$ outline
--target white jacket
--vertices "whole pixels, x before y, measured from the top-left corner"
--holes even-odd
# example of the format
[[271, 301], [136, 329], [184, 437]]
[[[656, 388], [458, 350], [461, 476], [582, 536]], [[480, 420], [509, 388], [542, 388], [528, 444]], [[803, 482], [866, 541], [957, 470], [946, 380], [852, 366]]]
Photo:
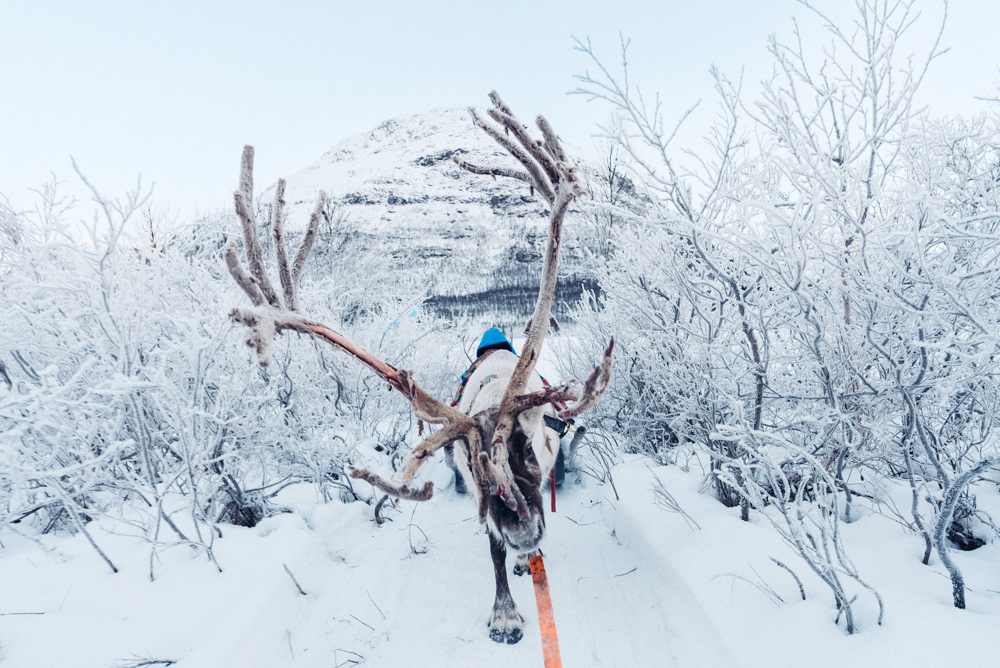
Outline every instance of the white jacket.
[[[468, 415], [474, 415], [493, 406], [499, 406], [508, 382], [518, 362], [518, 356], [506, 350], [495, 350], [484, 359], [468, 378], [457, 409]], [[555, 462], [559, 446], [559, 434], [544, 424], [543, 414], [556, 414], [551, 406], [542, 406], [520, 413], [519, 422], [524, 433], [528, 435], [544, 481]], [[476, 489], [464, 448], [455, 448], [455, 463], [464, 476], [468, 490]], [[537, 373], [533, 373], [527, 383], [525, 393], [540, 391], [545, 387]], [[488, 448], [489, 444], [484, 442], [484, 447]]]

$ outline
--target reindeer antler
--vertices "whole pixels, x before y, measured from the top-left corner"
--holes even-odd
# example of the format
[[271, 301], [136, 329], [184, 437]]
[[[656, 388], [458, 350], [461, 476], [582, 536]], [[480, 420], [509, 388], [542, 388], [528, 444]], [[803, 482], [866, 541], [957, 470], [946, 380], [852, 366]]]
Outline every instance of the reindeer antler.
[[[224, 254], [229, 273], [251, 300], [252, 308], [233, 308], [229, 317], [247, 327], [246, 343], [256, 350], [258, 362], [265, 367], [270, 363], [274, 335], [290, 329], [318, 337], [354, 356], [409, 400], [417, 418], [444, 426], [410, 451], [389, 482], [366, 469], [349, 468], [351, 474], [394, 496], [418, 501], [430, 499], [434, 485], [429, 482], [414, 490], [409, 484], [425, 459], [445, 445], [459, 439], [468, 442], [473, 474], [482, 490], [488, 488], [523, 518], [528, 514], [525, 501], [513, 479], [506, 446], [518, 415], [533, 407], [569, 399], [576, 402], [560, 414], [567, 418], [580, 414], [598, 400], [609, 382], [613, 340], [602, 362], [583, 386], [575, 381], [538, 393], [522, 394], [535, 367], [547, 331], [556, 282], [563, 219], [572, 201], [585, 193], [575, 168], [568, 164], [559, 139], [542, 116], [535, 121], [544, 139], [536, 141], [494, 91], [490, 96], [493, 106], [487, 113], [499, 128], [470, 108], [473, 121], [521, 163], [525, 170], [476, 166], [455, 155], [456, 164], [473, 173], [514, 178], [526, 182], [550, 204], [549, 230], [537, 303], [526, 328], [527, 341], [498, 408], [490, 455], [483, 452], [481, 431], [476, 419], [470, 418], [421, 389], [406, 370], [396, 369], [334, 330], [304, 318], [298, 311], [297, 290], [305, 262], [314, 243], [326, 196], [320, 191], [306, 232], [290, 266], [283, 229], [285, 180], [278, 180], [270, 223], [274, 235], [279, 278], [285, 304], [279, 297], [266, 272], [253, 209], [253, 147], [245, 146], [241, 165], [240, 186], [233, 198], [241, 223], [249, 273], [242, 266], [235, 241], [226, 243]], [[486, 520], [485, 495], [480, 506], [480, 521]]]
[[364, 479], [385, 492], [397, 497], [421, 501], [432, 497], [433, 483], [428, 482], [420, 489], [410, 489], [409, 484], [422, 463], [443, 445], [460, 438], [468, 441], [474, 454], [481, 450], [481, 438], [473, 420], [424, 391], [413, 379], [410, 372], [393, 367], [341, 334], [321, 324], [310, 321], [298, 313], [297, 290], [305, 263], [314, 243], [325, 202], [325, 192], [319, 193], [305, 234], [290, 266], [283, 231], [285, 180], [278, 179], [270, 222], [274, 237], [279, 278], [285, 305], [274, 290], [265, 268], [252, 203], [254, 149], [246, 145], [242, 158], [239, 190], [234, 194], [236, 212], [240, 218], [250, 275], [245, 271], [240, 261], [236, 242], [229, 239], [224, 250], [226, 264], [235, 281], [250, 299], [253, 308], [234, 308], [229, 314], [233, 320], [247, 327], [246, 344], [256, 350], [258, 361], [263, 367], [270, 364], [274, 336], [285, 330], [299, 331], [318, 337], [354, 356], [409, 400], [416, 416], [426, 422], [445, 425], [410, 452], [389, 482], [368, 470], [350, 468], [351, 476]]
[[614, 341], [613, 337], [606, 349], [601, 363], [582, 386], [575, 378], [562, 385], [550, 387], [538, 392], [519, 396], [515, 399], [515, 409], [517, 413], [542, 405], [563, 403], [571, 401], [575, 402], [558, 413], [559, 417], [568, 420], [581, 414], [597, 403], [610, 382]]
[[543, 197], [550, 206], [548, 239], [544, 257], [538, 297], [534, 311], [526, 327], [526, 340], [520, 358], [507, 386], [500, 407], [489, 458], [484, 452], [479, 454], [480, 464], [487, 477], [491, 491], [501, 497], [506, 505], [523, 517], [527, 514], [526, 503], [514, 482], [508, 459], [507, 443], [518, 415], [531, 407], [566, 399], [580, 400], [572, 410], [579, 406], [581, 412], [595, 403], [606, 387], [610, 374], [612, 344], [607, 350], [604, 362], [592, 375], [582, 398], [576, 387], [568, 384], [547, 395], [543, 393], [521, 396], [538, 360], [549, 323], [556, 282], [563, 221], [570, 204], [585, 191], [575, 168], [568, 163], [560, 141], [542, 115], [535, 120], [544, 140], [533, 139], [527, 130], [494, 90], [489, 97], [494, 106], [486, 112], [503, 130], [481, 117], [475, 109], [469, 109], [473, 122], [522, 164], [525, 171], [501, 167], [476, 166], [455, 154], [454, 161], [471, 173], [510, 177], [526, 182]]

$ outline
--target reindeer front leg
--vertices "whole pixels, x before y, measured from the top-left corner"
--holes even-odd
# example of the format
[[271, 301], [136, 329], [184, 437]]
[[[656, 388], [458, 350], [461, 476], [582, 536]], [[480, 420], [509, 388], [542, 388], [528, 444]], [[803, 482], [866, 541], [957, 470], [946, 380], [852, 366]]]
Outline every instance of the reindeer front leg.
[[496, 642], [517, 643], [523, 636], [523, 625], [524, 619], [518, 611], [510, 593], [506, 570], [506, 548], [502, 539], [496, 538], [491, 531], [487, 531], [490, 542], [491, 555], [494, 565], [496, 584], [496, 595], [492, 613], [488, 625], [490, 629], [490, 638]]

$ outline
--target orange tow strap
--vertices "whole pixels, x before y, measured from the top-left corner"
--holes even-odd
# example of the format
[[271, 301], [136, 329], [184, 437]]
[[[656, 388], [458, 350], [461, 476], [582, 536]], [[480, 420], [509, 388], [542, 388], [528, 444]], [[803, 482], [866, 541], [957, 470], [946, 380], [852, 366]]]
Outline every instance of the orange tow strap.
[[545, 668], [562, 668], [554, 616], [550, 594], [543, 558], [539, 555], [530, 558], [529, 562], [535, 591]]

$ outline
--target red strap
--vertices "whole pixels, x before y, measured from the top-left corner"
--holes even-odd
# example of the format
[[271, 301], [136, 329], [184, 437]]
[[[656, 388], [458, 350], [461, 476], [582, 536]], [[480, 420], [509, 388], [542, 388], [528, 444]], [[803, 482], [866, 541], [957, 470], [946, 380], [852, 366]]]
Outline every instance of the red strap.
[[551, 509], [554, 514], [556, 511], [556, 497], [554, 467], [553, 465], [553, 469], [550, 470], [550, 478], [551, 500]]

